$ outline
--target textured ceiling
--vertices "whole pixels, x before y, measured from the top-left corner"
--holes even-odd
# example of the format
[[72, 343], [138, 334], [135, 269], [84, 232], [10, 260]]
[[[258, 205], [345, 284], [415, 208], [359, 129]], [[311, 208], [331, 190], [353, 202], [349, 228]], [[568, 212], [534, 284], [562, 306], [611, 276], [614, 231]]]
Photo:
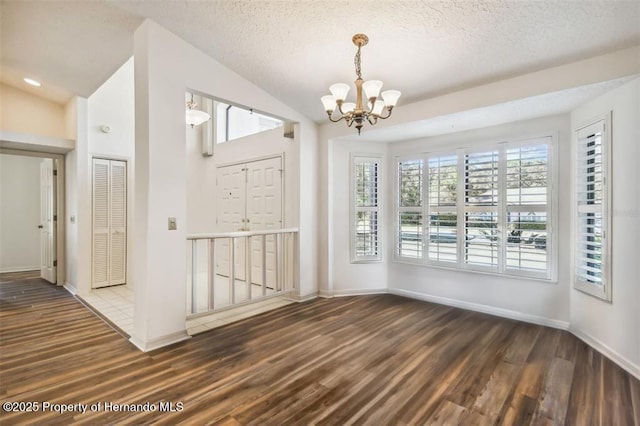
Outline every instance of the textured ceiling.
[[383, 80], [386, 87], [403, 91], [402, 104], [596, 55], [640, 43], [640, 1], [372, 1], [222, 1], [23, 1], [1, 0], [2, 71], [4, 81], [20, 86], [22, 74], [40, 78], [52, 92], [43, 94], [61, 102], [73, 94], [88, 96], [133, 53], [133, 31], [147, 16], [318, 123], [326, 119], [319, 97], [328, 93], [328, 86], [335, 82], [352, 82], [354, 78], [352, 34], [365, 32], [371, 40], [362, 50], [362, 78]]
[[364, 142], [391, 142], [409, 140], [459, 132], [521, 121], [553, 115], [566, 113], [587, 102], [630, 81], [638, 76], [629, 76], [623, 78], [582, 86], [485, 107], [479, 108], [418, 121], [368, 130], [360, 135], [351, 134], [340, 139]]

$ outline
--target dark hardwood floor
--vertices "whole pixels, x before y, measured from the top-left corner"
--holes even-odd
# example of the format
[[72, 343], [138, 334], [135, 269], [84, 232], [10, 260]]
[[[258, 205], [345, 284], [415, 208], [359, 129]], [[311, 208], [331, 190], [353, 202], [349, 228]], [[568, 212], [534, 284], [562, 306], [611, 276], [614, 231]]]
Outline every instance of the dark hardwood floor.
[[4, 273], [0, 273], [0, 283], [7, 282], [25, 280], [36, 279], [40, 278], [40, 274], [41, 274], [39, 270], [35, 270], [31, 271], [13, 272]]
[[[0, 412], [0, 424], [194, 424], [253, 425], [362, 424], [525, 425], [557, 424], [580, 425], [638, 425], [640, 421], [640, 382], [567, 332], [390, 295], [365, 296], [323, 299], [288, 306], [199, 335], [190, 340], [148, 353], [140, 352], [64, 290], [36, 279], [1, 283], [0, 338], [0, 401], [40, 403], [37, 412]], [[61, 414], [44, 408], [43, 403], [88, 404], [87, 413], [69, 412]], [[149, 404], [155, 411], [124, 412], [105, 409], [105, 404]], [[174, 411], [161, 411], [160, 403], [172, 402]], [[90, 412], [91, 404], [101, 404], [98, 412]]]

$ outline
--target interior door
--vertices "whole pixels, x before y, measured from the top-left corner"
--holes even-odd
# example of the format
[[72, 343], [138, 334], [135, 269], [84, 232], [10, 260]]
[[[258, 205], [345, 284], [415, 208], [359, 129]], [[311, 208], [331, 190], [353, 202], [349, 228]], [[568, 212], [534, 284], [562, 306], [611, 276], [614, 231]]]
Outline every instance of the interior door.
[[[282, 172], [281, 157], [258, 161], [247, 164], [247, 210], [246, 219], [247, 226], [251, 231], [278, 229], [282, 228]], [[266, 236], [265, 249], [267, 287], [274, 288], [277, 276], [276, 240], [276, 236]], [[263, 262], [261, 238], [255, 237], [252, 240], [251, 254], [252, 282], [261, 285], [263, 280], [262, 271]]]
[[92, 253], [92, 288], [99, 288], [107, 286], [122, 284], [126, 283], [126, 213], [127, 209], [126, 162], [117, 160], [93, 159], [93, 187], [92, 208], [93, 212], [92, 221], [93, 230]]
[[109, 198], [109, 160], [97, 159], [93, 159], [93, 218], [92, 263], [92, 288], [98, 288], [108, 286], [110, 278], [109, 273]]
[[40, 165], [40, 222], [39, 226], [40, 231], [41, 265], [40, 269], [42, 278], [52, 283], [56, 283], [56, 277], [55, 246], [56, 242], [54, 213], [55, 215], [55, 189], [53, 159], [43, 159]]
[[[218, 198], [217, 221], [219, 232], [232, 232], [244, 230], [244, 223], [246, 204], [246, 196], [245, 192], [246, 180], [246, 168], [244, 164], [221, 167], [217, 169]], [[224, 276], [229, 276], [229, 240], [223, 239], [218, 242], [216, 248], [217, 273]], [[236, 279], [244, 280], [245, 272], [244, 267], [239, 267], [244, 264], [245, 250], [243, 241], [239, 240], [236, 246]]]
[[127, 209], [126, 184], [126, 162], [112, 160], [110, 163], [110, 176], [109, 183], [110, 197], [109, 220], [110, 224], [109, 229], [110, 263], [109, 265], [110, 285], [124, 284], [126, 281], [126, 216]]
[[[218, 191], [218, 231], [223, 232], [230, 232], [242, 230], [259, 230], [278, 229], [282, 227], [282, 159], [279, 157], [219, 168], [217, 173]], [[260, 237], [252, 237], [251, 251], [252, 283], [262, 284], [262, 241]], [[276, 282], [276, 238], [271, 236], [266, 238], [267, 282], [268, 286]], [[229, 251], [228, 240], [221, 240], [216, 247], [217, 271], [218, 275], [229, 276]], [[236, 243], [235, 258], [236, 262], [236, 279], [245, 280], [245, 268], [246, 248], [244, 239], [238, 239]]]

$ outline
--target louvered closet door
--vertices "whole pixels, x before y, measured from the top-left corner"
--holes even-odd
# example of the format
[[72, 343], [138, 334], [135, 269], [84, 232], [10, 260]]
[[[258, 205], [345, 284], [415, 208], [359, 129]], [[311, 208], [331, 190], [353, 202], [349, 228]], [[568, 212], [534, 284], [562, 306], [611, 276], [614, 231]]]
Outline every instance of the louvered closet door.
[[126, 163], [121, 161], [111, 161], [110, 168], [110, 272], [110, 285], [124, 284], [126, 280], [125, 268], [126, 264]]
[[126, 283], [126, 162], [113, 160], [93, 159], [93, 233], [92, 256], [92, 288], [97, 288]]
[[108, 160], [94, 159], [93, 162], [93, 236], [92, 259], [92, 287], [96, 288], [108, 286], [110, 278], [109, 273], [109, 181], [110, 164]]

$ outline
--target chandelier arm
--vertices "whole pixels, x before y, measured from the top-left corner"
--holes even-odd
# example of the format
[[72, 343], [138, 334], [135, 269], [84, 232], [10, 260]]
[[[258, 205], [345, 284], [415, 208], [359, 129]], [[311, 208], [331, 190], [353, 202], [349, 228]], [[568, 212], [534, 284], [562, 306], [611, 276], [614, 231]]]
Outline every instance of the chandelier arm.
[[386, 116], [380, 115], [377, 116], [377, 118], [384, 119], [386, 119], [390, 117], [391, 116], [392, 108], [387, 108], [388, 114]]
[[375, 125], [377, 122], [377, 118], [379, 117], [375, 114], [369, 114], [371, 115], [367, 115], [367, 120], [371, 125]]
[[336, 119], [333, 118], [331, 114], [328, 115], [328, 116], [331, 122], [338, 122], [344, 120], [342, 119], [346, 120], [346, 116], [344, 115], [341, 116]]
[[370, 106], [368, 112], [369, 114], [373, 114], [373, 111], [377, 97], [373, 97], [368, 99], [368, 103]]

